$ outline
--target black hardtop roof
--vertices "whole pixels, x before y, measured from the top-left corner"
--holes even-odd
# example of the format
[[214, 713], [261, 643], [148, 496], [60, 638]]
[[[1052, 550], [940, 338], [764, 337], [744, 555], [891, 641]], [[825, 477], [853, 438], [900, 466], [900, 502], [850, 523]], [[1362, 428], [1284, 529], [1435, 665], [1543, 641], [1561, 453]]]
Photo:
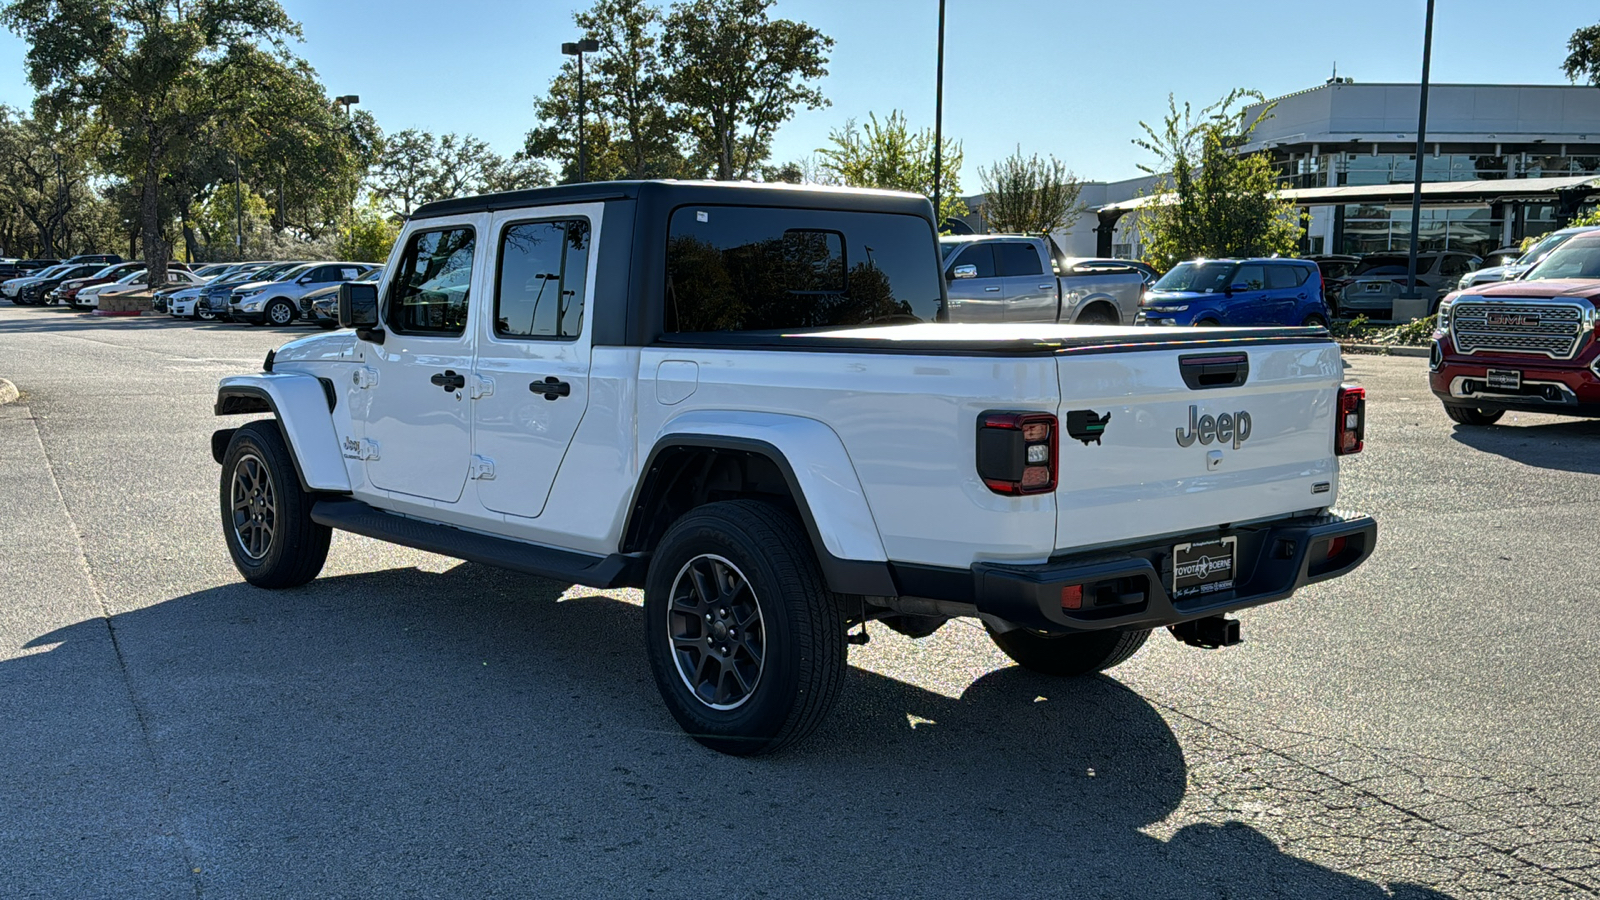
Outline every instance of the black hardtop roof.
[[771, 183], [702, 181], [650, 180], [580, 183], [449, 199], [424, 204], [412, 212], [411, 220], [459, 214], [595, 201], [644, 199], [674, 207], [688, 204], [780, 206], [910, 214], [932, 218], [931, 202], [919, 194], [869, 189]]

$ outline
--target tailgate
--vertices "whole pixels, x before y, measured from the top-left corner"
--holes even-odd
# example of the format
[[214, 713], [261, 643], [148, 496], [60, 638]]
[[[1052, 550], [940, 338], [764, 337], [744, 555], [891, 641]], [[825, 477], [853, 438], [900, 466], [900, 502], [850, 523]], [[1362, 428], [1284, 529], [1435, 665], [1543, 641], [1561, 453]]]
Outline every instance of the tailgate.
[[1333, 453], [1334, 413], [1343, 367], [1337, 344], [1325, 342], [1149, 349], [1133, 352], [1066, 352], [1056, 358], [1062, 395], [1056, 548], [1081, 548], [1175, 534], [1331, 506], [1337, 493], [1337, 467]]

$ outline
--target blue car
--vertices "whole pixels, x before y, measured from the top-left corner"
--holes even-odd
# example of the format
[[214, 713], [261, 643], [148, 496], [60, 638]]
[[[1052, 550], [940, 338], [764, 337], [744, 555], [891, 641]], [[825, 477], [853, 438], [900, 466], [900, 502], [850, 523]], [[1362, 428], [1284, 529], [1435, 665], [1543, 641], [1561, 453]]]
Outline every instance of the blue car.
[[1150, 287], [1143, 300], [1135, 324], [1155, 326], [1327, 326], [1328, 318], [1320, 272], [1315, 263], [1300, 259], [1255, 258], [1199, 260], [1180, 263]]

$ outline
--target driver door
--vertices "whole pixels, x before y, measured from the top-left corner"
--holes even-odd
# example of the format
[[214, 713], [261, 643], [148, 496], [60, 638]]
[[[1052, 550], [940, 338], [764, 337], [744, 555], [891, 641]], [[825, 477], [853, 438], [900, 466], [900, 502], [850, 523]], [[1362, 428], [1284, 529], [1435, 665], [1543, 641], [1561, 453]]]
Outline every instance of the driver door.
[[471, 457], [471, 406], [469, 394], [474, 352], [473, 332], [469, 325], [472, 296], [478, 292], [489, 218], [486, 213], [438, 218], [410, 235], [382, 298], [383, 342], [367, 346], [366, 357], [372, 378], [365, 418], [367, 478], [378, 489], [449, 504], [461, 500]]

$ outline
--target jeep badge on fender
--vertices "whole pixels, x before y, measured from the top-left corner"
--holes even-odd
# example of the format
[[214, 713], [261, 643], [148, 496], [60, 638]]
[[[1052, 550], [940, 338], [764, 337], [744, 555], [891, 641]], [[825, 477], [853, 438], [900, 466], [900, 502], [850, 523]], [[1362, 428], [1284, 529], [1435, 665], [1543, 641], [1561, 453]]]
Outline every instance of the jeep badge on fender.
[[1175, 429], [1176, 441], [1180, 447], [1190, 447], [1197, 439], [1203, 445], [1208, 445], [1215, 441], [1225, 444], [1231, 442], [1234, 449], [1238, 449], [1250, 437], [1253, 423], [1248, 412], [1222, 413], [1215, 417], [1208, 415], [1200, 416], [1196, 405], [1190, 405], [1188, 430], [1182, 427]]

